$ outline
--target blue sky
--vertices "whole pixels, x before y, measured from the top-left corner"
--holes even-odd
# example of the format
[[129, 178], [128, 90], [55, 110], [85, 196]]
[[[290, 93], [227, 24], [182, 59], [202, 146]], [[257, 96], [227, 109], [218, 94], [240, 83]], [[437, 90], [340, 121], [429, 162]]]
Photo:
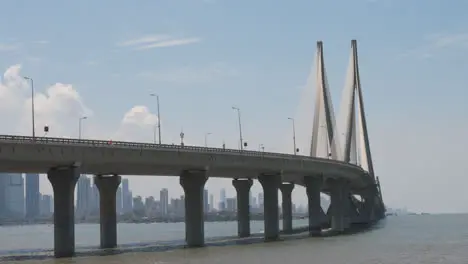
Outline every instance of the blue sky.
[[[147, 95], [153, 91], [160, 95], [164, 142], [178, 142], [178, 133], [183, 128], [189, 143], [202, 145], [205, 132], [211, 132], [209, 144], [220, 146], [224, 140], [229, 147], [236, 147], [237, 133], [236, 116], [230, 106], [235, 105], [242, 109], [244, 136], [253, 150], [261, 143], [269, 151], [289, 151], [291, 130], [287, 117], [292, 116], [305, 121], [298, 124], [299, 144], [307, 148], [309, 120], [299, 111], [304, 89], [315, 89], [305, 85], [314, 61], [316, 40], [323, 40], [328, 75], [334, 98], [334, 106], [338, 107], [349, 57], [351, 39], [358, 39], [361, 74], [376, 172], [381, 176], [387, 202], [391, 206], [438, 212], [467, 212], [468, 208], [455, 193], [463, 191], [460, 183], [468, 183], [463, 177], [467, 170], [467, 107], [468, 35], [466, 12], [468, 3], [460, 0], [446, 1], [379, 0], [293, 1], [194, 0], [150, 1], [24, 1], [1, 1], [0, 32], [0, 70], [5, 71], [14, 65], [22, 65], [17, 73], [34, 77], [37, 92], [50, 99], [39, 103], [38, 126], [52, 121], [51, 132], [52, 136], [77, 135], [77, 118], [84, 114], [91, 116], [83, 127], [86, 137], [103, 138], [117, 133], [128, 140], [152, 141], [152, 127], [145, 124], [123, 129], [123, 116], [137, 105], [146, 106], [155, 113], [155, 100]], [[175, 194], [181, 192], [176, 179], [137, 177], [133, 182], [137, 193], [158, 196], [159, 187], [149, 188], [147, 182], [152, 180], [155, 186], [168, 184]], [[1, 118], [7, 123], [13, 112], [24, 113], [15, 132], [27, 134], [27, 99], [25, 84], [21, 83], [16, 91], [24, 97], [21, 108], [3, 108]], [[56, 83], [69, 84], [77, 94], [64, 101], [48, 93], [49, 87]], [[219, 180], [209, 184], [213, 190], [229, 186], [229, 182]], [[294, 195], [297, 200], [305, 202], [305, 193], [301, 190]], [[0, 93], [0, 99], [9, 103], [6, 93]], [[7, 125], [2, 133], [12, 133]], [[51, 190], [44, 179], [44, 190]], [[441, 196], [432, 195], [437, 188]], [[64, 112], [61, 107], [71, 107]]]

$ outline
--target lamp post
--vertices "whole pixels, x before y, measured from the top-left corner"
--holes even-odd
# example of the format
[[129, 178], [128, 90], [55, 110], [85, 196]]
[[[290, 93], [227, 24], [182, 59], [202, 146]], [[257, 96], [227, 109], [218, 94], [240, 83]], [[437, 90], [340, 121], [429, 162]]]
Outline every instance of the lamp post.
[[232, 109], [237, 111], [238, 117], [239, 132], [240, 140], [240, 149], [242, 152], [243, 148], [243, 144], [242, 131], [241, 120], [241, 116], [240, 109], [237, 107], [232, 106]]
[[79, 118], [79, 132], [78, 139], [81, 139], [82, 135], [82, 121], [88, 118], [85, 116], [83, 116]]
[[157, 109], [157, 115], [158, 121], [157, 126], [158, 130], [159, 144], [161, 144], [161, 131], [160, 114], [160, 108], [159, 99], [159, 95], [155, 94], [156, 93], [151, 93], [150, 96], [155, 97], [156, 97]]
[[205, 136], [204, 141], [205, 139], [204, 143], [205, 147], [208, 147], [208, 136], [212, 134], [211, 132], [207, 132], [206, 134], [205, 132]]
[[264, 144], [259, 144], [259, 151], [265, 152], [264, 151]]
[[296, 141], [295, 123], [295, 122], [294, 118], [288, 117], [288, 119], [292, 121], [293, 137], [293, 143], [294, 150], [293, 152], [295, 156], [297, 154]]
[[34, 82], [32, 78], [24, 76], [23, 78], [26, 80], [30, 81], [31, 91], [31, 99], [32, 117], [32, 136], [34, 140], [35, 138], [35, 114], [34, 97]]

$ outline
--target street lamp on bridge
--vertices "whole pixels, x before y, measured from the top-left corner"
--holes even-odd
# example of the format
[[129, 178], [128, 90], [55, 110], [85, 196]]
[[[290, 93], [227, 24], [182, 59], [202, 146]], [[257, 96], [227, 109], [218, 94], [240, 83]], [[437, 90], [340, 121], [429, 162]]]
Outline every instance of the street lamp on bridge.
[[[158, 134], [159, 144], [161, 144], [161, 131], [160, 114], [159, 96], [160, 95], [154, 94], [156, 93], [151, 93], [150, 96], [155, 97], [156, 97], [157, 111], [157, 122]], [[153, 143], [156, 143], [156, 136], [154, 140], [155, 142]]]
[[31, 99], [32, 117], [32, 136], [34, 140], [35, 138], [35, 114], [34, 97], [34, 82], [32, 78], [25, 76], [22, 78], [30, 82], [31, 90]]
[[208, 147], [208, 136], [212, 134], [211, 132], [207, 132], [206, 134], [205, 132], [205, 136], [204, 141], [205, 139], [204, 143], [205, 147]]
[[240, 150], [242, 151], [244, 147], [244, 143], [246, 147], [247, 144], [243, 142], [242, 131], [241, 120], [241, 116], [240, 109], [237, 107], [232, 106], [232, 109], [237, 111], [238, 117], [239, 132], [240, 140]]
[[81, 139], [82, 135], [82, 121], [88, 118], [86, 117], [88, 116], [83, 116], [79, 118], [79, 129], [78, 133], [79, 131], [78, 139]]
[[293, 152], [295, 156], [299, 150], [296, 146], [296, 137], [295, 126], [295, 122], [294, 118], [288, 117], [288, 119], [292, 121], [293, 138], [293, 147], [294, 149]]

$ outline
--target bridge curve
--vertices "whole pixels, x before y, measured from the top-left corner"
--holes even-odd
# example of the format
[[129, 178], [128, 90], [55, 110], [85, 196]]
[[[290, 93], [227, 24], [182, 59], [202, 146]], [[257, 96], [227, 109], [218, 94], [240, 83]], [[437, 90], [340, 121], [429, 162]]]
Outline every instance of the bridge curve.
[[307, 156], [278, 153], [205, 147], [113, 141], [43, 137], [36, 137], [5, 135], [0, 135], [0, 171], [9, 172], [47, 173], [50, 168], [78, 164], [82, 173], [100, 175], [152, 175], [179, 176], [182, 170], [206, 170], [210, 177], [243, 178], [256, 178], [261, 174], [281, 174], [286, 181], [297, 182], [303, 177], [321, 175], [332, 178], [343, 178], [349, 180], [353, 188], [363, 188], [372, 183], [372, 179], [363, 169], [356, 165], [335, 160]]

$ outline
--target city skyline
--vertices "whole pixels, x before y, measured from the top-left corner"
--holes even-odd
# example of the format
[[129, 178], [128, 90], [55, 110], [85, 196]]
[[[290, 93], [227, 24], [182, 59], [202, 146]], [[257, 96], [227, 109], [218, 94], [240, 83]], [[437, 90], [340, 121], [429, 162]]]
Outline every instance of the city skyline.
[[50, 216], [53, 211], [53, 195], [41, 194], [39, 190], [39, 184], [40, 180], [38, 174], [5, 173], [0, 173], [0, 219], [18, 219], [30, 221], [45, 216]]
[[[54, 210], [54, 196], [40, 193], [39, 188], [40, 179], [39, 174], [2, 173], [0, 181], [0, 219], [9, 221], [10, 220], [25, 221], [33, 223], [51, 217]], [[159, 190], [159, 195], [153, 195], [145, 197], [132, 192], [129, 179], [123, 179], [116, 192], [116, 212], [118, 216], [130, 215], [134, 217], [141, 217], [145, 215], [149, 217], [184, 217], [184, 195], [171, 194], [170, 190], [164, 187]], [[75, 189], [75, 218], [81, 220], [99, 216], [100, 210], [99, 190], [94, 182], [94, 176], [82, 174], [78, 180]], [[235, 213], [237, 209], [237, 195], [227, 196], [224, 187], [219, 192], [218, 199], [214, 199], [215, 195], [213, 191], [205, 188], [203, 193], [203, 210], [205, 214], [220, 212], [228, 212]], [[255, 193], [249, 192], [249, 202], [252, 213], [263, 213], [263, 192]], [[308, 206], [301, 204], [297, 204], [292, 200], [293, 212], [306, 212]], [[321, 205], [328, 208], [329, 200], [322, 198]], [[278, 199], [278, 207], [281, 208], [282, 199]]]
[[[386, 205], [418, 212], [445, 213], [468, 212], [468, 204], [464, 203], [467, 165], [468, 106], [465, 102], [467, 81], [466, 76], [468, 31], [465, 13], [468, 3], [461, 1], [442, 6], [436, 1], [425, 1], [423, 9], [419, 2], [394, 0], [321, 2], [301, 0], [294, 3], [257, 1], [214, 1], [194, 0], [146, 2], [140, 5], [117, 1], [111, 6], [84, 0], [65, 5], [48, 2], [32, 2], [25, 6], [9, 0], [1, 5], [7, 11], [0, 18], [0, 69], [4, 73], [0, 86], [0, 110], [1, 134], [32, 135], [30, 82], [23, 77], [34, 79], [36, 131], [37, 136], [44, 136], [43, 126], [49, 126], [48, 136], [111, 140], [154, 142], [157, 120], [156, 93], [159, 97], [161, 114], [161, 137], [163, 143], [179, 144], [182, 130], [185, 144], [203, 146], [208, 132], [207, 146], [238, 148], [239, 136], [237, 114], [231, 107], [238, 107], [242, 114], [243, 136], [248, 144], [247, 149], [289, 153], [293, 151], [292, 127], [288, 116], [296, 119], [297, 143], [300, 155], [307, 155], [310, 145], [314, 90], [314, 74], [309, 74], [317, 40], [323, 40], [326, 66], [336, 113], [340, 111], [340, 95], [346, 74], [350, 39], [358, 39], [362, 83], [376, 175], [380, 178]], [[177, 177], [131, 177], [133, 191], [146, 197], [157, 193], [161, 186], [166, 186], [174, 195], [183, 193]], [[229, 197], [235, 194], [230, 179], [208, 179], [207, 186], [216, 196], [223, 187]], [[296, 186], [292, 198], [305, 204], [306, 196], [304, 188]], [[41, 175], [40, 192], [51, 194], [50, 183]], [[251, 191], [260, 192], [261, 186], [255, 181]], [[130, 14], [134, 17], [131, 21], [121, 20]], [[440, 21], [442, 16], [452, 18]]]

